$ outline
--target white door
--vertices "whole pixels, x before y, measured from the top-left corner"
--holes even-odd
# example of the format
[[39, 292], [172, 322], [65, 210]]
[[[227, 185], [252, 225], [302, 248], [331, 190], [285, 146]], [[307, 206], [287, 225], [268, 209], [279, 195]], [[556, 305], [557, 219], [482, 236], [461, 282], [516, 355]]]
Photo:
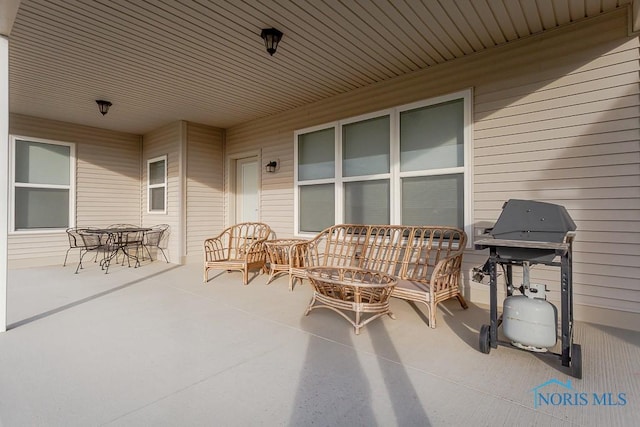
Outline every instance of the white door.
[[245, 222], [255, 222], [259, 221], [259, 184], [258, 180], [259, 176], [258, 161], [257, 157], [250, 157], [236, 160], [236, 223]]

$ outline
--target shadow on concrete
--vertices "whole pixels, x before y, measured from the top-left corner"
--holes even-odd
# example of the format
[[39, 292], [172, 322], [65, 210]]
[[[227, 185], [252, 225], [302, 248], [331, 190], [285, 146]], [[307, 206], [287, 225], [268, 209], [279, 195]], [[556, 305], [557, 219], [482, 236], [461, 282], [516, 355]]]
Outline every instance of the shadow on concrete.
[[32, 316], [19, 321], [14, 322], [7, 325], [7, 331], [48, 317], [72, 308], [80, 305], [119, 291], [135, 285], [163, 274], [181, 266], [179, 265], [174, 265], [168, 268], [146, 276], [142, 277], [136, 279], [98, 293], [80, 299], [46, 311]]

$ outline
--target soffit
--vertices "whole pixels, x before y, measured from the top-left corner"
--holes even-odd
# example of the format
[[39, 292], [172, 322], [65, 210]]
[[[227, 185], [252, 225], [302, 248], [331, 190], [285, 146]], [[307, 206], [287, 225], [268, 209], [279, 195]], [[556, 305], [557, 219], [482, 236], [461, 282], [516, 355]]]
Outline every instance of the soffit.
[[[140, 134], [177, 120], [186, 120], [223, 128], [305, 105], [319, 100], [413, 72], [627, 6], [631, 0], [421, 0], [297, 0], [293, 1], [243, 0], [139, 0], [22, 0], [10, 37], [10, 112]], [[285, 33], [276, 54], [270, 58], [259, 35], [262, 28], [274, 27]], [[95, 99], [107, 99], [114, 104], [107, 116], [99, 115]]]

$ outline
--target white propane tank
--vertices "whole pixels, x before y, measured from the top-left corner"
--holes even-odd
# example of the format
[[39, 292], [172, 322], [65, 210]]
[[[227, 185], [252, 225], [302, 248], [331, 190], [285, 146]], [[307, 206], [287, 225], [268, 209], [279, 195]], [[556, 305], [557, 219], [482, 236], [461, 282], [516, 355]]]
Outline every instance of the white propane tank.
[[503, 333], [515, 346], [533, 351], [545, 351], [549, 348], [555, 346], [557, 339], [557, 310], [555, 306], [544, 299], [545, 289], [544, 285], [532, 285], [531, 287], [535, 290], [535, 294], [509, 296], [505, 300], [503, 306]]

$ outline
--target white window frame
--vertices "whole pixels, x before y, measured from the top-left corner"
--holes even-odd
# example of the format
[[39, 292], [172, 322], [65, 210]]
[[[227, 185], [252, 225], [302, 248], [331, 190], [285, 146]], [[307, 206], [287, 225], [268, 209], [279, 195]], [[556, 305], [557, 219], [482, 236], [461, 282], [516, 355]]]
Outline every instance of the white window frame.
[[[167, 214], [167, 209], [168, 181], [168, 155], [164, 155], [153, 158], [147, 160], [147, 214]], [[150, 168], [151, 164], [156, 163], [161, 161], [165, 162], [164, 163], [164, 182], [157, 184], [150, 184]], [[164, 188], [164, 204], [162, 210], [154, 210], [151, 208], [152, 204], [152, 192], [151, 190], [157, 188]]]
[[[311, 237], [316, 234], [300, 231], [299, 204], [299, 189], [305, 185], [324, 184], [333, 183], [335, 187], [335, 223], [340, 223], [344, 221], [343, 187], [344, 182], [386, 179], [390, 179], [390, 224], [397, 225], [402, 224], [401, 213], [401, 179], [407, 177], [438, 176], [463, 173], [464, 190], [464, 228], [468, 236], [472, 236], [473, 224], [473, 172], [472, 155], [473, 151], [472, 128], [472, 88], [465, 90], [363, 115], [294, 131], [294, 235], [302, 237]], [[405, 111], [411, 110], [455, 100], [463, 98], [464, 120], [464, 138], [463, 153], [464, 165], [459, 167], [404, 172], [400, 172], [400, 114]], [[342, 126], [356, 122], [363, 121], [382, 116], [390, 116], [390, 173], [382, 174], [352, 177], [342, 177]], [[335, 176], [330, 178], [314, 180], [298, 181], [298, 136], [334, 127], [335, 141]]]
[[[9, 171], [10, 175], [9, 226], [9, 234], [29, 234], [58, 233], [65, 232], [67, 228], [75, 227], [76, 211], [75, 213], [76, 197], [76, 144], [68, 142], [17, 135], [10, 135], [10, 139], [9, 154], [10, 158]], [[16, 183], [15, 158], [17, 141], [33, 142], [37, 143], [53, 145], [65, 146], [69, 147], [69, 172], [70, 180], [69, 185]], [[69, 191], [69, 211], [68, 227], [60, 228], [50, 228], [24, 229], [16, 230], [15, 211], [15, 187], [22, 188], [64, 189]]]

